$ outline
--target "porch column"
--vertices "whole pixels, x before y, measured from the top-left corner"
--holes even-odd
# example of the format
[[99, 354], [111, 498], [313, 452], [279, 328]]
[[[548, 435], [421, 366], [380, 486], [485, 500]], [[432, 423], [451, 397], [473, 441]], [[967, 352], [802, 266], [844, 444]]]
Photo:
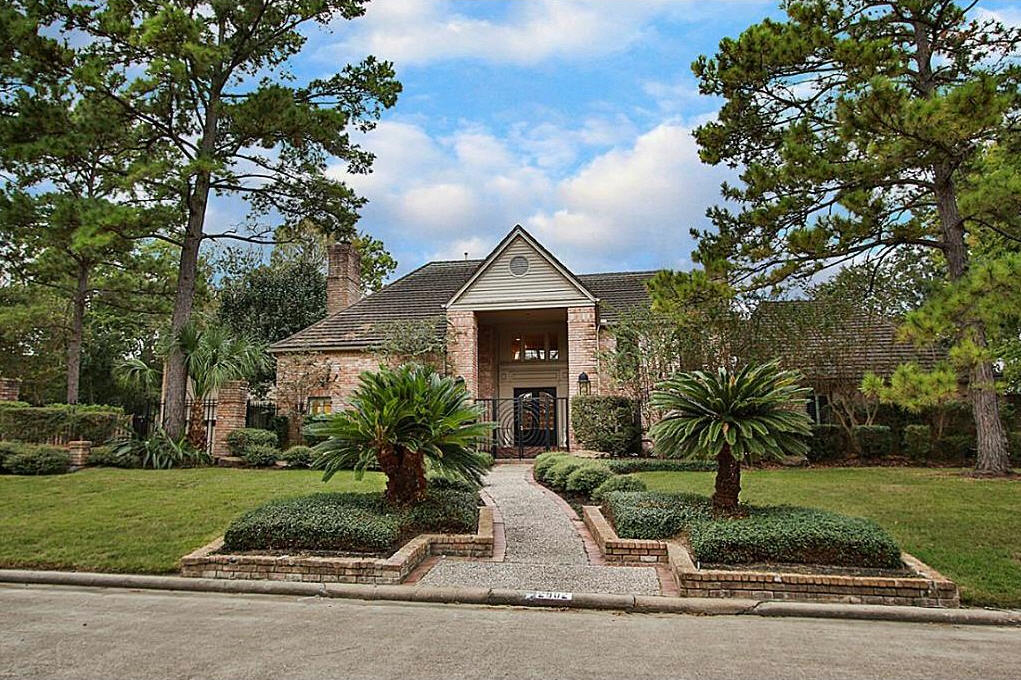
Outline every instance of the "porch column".
[[478, 353], [478, 325], [476, 316], [473, 311], [456, 310], [447, 310], [447, 318], [450, 328], [450, 335], [448, 341], [448, 359], [454, 376], [462, 377], [470, 394], [475, 397], [479, 396], [478, 376], [479, 372]]
[[246, 426], [248, 391], [248, 383], [244, 381], [231, 381], [218, 390], [217, 397], [213, 438], [212, 453], [215, 457], [222, 457], [230, 455], [226, 443], [228, 433]]
[[[599, 383], [597, 353], [598, 349], [597, 316], [596, 306], [567, 307], [568, 380], [569, 395], [572, 399], [579, 394], [578, 376], [582, 373], [589, 375], [591, 394], [599, 394]], [[577, 448], [573, 428], [568, 427], [571, 449]]]

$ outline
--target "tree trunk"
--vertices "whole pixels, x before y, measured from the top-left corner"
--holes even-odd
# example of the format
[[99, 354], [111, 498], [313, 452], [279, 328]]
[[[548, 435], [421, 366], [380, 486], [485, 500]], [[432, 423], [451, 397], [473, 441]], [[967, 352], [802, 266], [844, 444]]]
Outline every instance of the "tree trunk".
[[200, 451], [205, 451], [206, 447], [207, 434], [207, 430], [205, 418], [204, 398], [196, 396], [191, 405], [189, 417], [188, 432], [188, 442], [194, 448]]
[[733, 457], [729, 446], [725, 445], [717, 456], [718, 469], [715, 480], [715, 491], [712, 497], [712, 502], [714, 513], [723, 516], [740, 516], [739, 500], [740, 486], [740, 462]]
[[[978, 360], [970, 370], [968, 385], [977, 436], [977, 454], [975, 475], [1006, 475], [1009, 471], [1009, 457], [1006, 436], [1001, 420], [992, 364], [986, 360]], [[940, 167], [935, 170], [937, 207], [942, 227], [944, 248], [950, 281], [956, 281], [963, 277], [967, 271], [968, 257], [963, 225], [956, 199], [956, 192], [949, 168]], [[970, 339], [980, 351], [987, 348], [984, 322], [978, 319], [968, 320], [960, 336]]]
[[388, 505], [395, 507], [406, 507], [424, 498], [426, 489], [425, 467], [422, 454], [402, 448], [380, 452], [379, 459], [380, 466], [387, 478], [385, 500]]
[[67, 379], [66, 404], [77, 404], [79, 397], [80, 371], [84, 318], [87, 303], [89, 269], [84, 260], [79, 260], [78, 265], [76, 286], [72, 302], [72, 312], [71, 331], [67, 348]]

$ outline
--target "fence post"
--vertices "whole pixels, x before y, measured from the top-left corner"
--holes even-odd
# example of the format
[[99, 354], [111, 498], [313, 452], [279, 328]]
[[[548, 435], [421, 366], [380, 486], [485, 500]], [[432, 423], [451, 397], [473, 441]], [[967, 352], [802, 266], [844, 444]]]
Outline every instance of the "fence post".
[[21, 379], [0, 377], [0, 401], [18, 401], [20, 398]]
[[212, 451], [214, 457], [224, 457], [229, 455], [226, 441], [229, 433], [237, 429], [244, 428], [246, 424], [248, 393], [248, 383], [244, 381], [230, 381], [217, 391], [215, 422]]

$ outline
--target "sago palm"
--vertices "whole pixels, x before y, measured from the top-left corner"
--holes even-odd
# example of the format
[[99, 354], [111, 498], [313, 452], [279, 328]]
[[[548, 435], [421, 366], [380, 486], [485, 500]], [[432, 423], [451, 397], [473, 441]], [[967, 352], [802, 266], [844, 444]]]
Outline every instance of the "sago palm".
[[739, 513], [740, 473], [742, 460], [781, 456], [785, 454], [804, 455], [809, 448], [805, 440], [811, 433], [811, 422], [803, 407], [810, 390], [799, 386], [800, 373], [781, 370], [775, 362], [763, 364], [746, 366], [738, 370], [721, 368], [714, 373], [699, 371], [678, 374], [658, 385], [651, 398], [652, 405], [662, 413], [662, 419], [649, 429], [658, 450], [672, 457], [716, 459], [718, 464], [713, 501], [714, 510], [719, 514], [733, 515]]
[[456, 477], [479, 484], [489, 465], [489, 457], [477, 450], [491, 437], [493, 424], [482, 421], [484, 408], [472, 403], [463, 382], [439, 375], [433, 369], [413, 364], [406, 364], [394, 369], [381, 367], [379, 371], [362, 373], [357, 387], [351, 395], [346, 409], [310, 426], [310, 433], [328, 438], [316, 447], [326, 481], [341, 469], [354, 469], [359, 478], [372, 463], [377, 463], [387, 478], [386, 501], [393, 506], [405, 506], [420, 500], [425, 495], [427, 466], [442, 475]]

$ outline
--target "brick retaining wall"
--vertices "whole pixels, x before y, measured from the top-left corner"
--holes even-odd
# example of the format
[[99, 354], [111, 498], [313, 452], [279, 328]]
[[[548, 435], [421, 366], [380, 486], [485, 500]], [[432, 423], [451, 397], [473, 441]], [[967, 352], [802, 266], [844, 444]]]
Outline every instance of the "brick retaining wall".
[[181, 575], [191, 577], [233, 579], [256, 579], [288, 581], [378, 584], [400, 584], [428, 555], [442, 555], [468, 557], [492, 557], [494, 542], [492, 508], [480, 507], [478, 533], [469, 535], [435, 534], [422, 534], [411, 540], [389, 558], [248, 555], [220, 554], [223, 543], [222, 537], [181, 559]]
[[665, 542], [655, 540], [621, 539], [603, 515], [598, 506], [583, 506], [583, 520], [593, 537], [607, 563], [615, 565], [639, 565], [646, 566], [651, 563], [667, 563], [669, 558]]

